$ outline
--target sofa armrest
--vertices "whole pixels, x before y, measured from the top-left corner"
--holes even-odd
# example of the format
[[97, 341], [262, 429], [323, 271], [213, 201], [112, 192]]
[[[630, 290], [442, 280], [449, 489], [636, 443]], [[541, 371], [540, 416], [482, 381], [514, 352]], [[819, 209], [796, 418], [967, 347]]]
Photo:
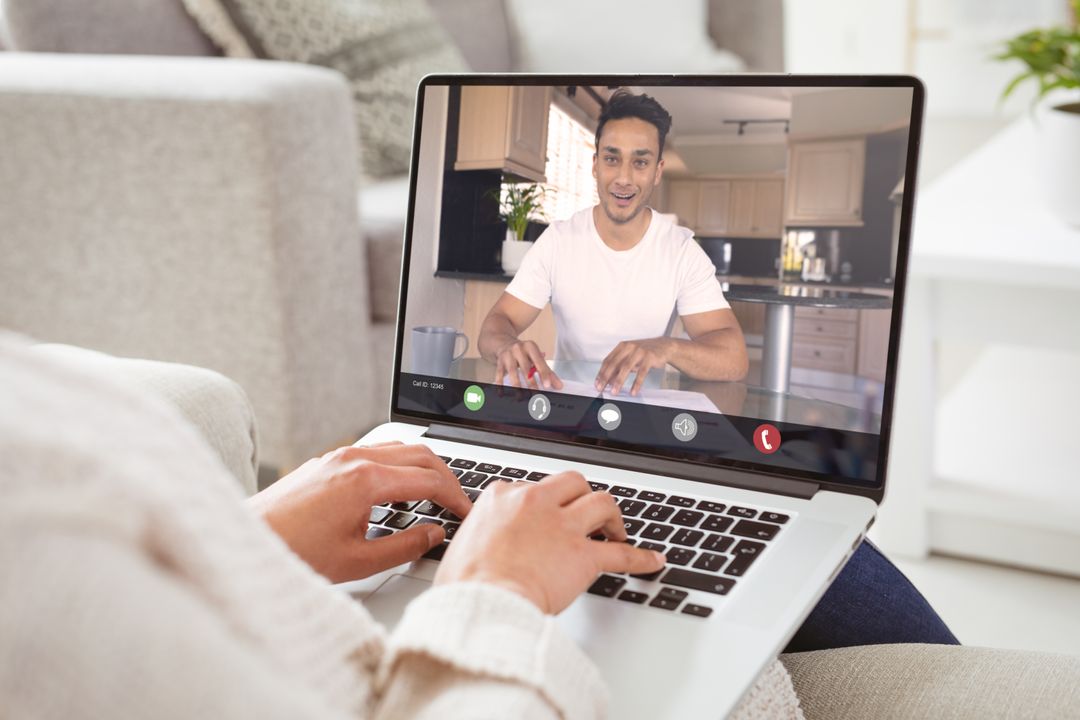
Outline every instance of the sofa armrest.
[[257, 432], [253, 408], [239, 385], [220, 374], [207, 369], [173, 363], [116, 357], [78, 347], [59, 344], [42, 344], [34, 347], [35, 351], [110, 378], [115, 383], [161, 398], [177, 409], [202, 436], [221, 459], [224, 465], [237, 480], [248, 496], [257, 490]]
[[174, 361], [213, 369], [237, 381], [251, 398], [259, 423], [264, 463], [289, 468], [360, 432], [385, 415], [385, 407], [371, 404], [370, 321], [365, 253], [356, 212], [357, 174], [353, 114], [346, 82], [334, 71], [287, 63], [217, 59], [3, 53], [0, 57], [0, 135], [4, 148], [0, 174], [0, 324], [42, 339], [98, 349], [116, 355]]

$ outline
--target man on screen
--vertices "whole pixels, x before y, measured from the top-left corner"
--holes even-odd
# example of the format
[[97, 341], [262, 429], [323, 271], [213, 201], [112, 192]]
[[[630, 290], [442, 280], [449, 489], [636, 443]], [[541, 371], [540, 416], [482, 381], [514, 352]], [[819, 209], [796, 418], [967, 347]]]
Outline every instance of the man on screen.
[[[639, 392], [649, 371], [671, 365], [692, 378], [706, 380], [740, 380], [746, 376], [748, 362], [743, 334], [716, 278], [714, 266], [693, 238], [693, 232], [652, 210], [647, 203], [662, 177], [664, 143], [671, 124], [671, 115], [653, 98], [619, 89], [610, 99], [599, 117], [593, 165], [600, 203], [548, 227], [524, 259], [521, 268], [484, 320], [479, 337], [480, 355], [496, 365], [496, 382], [521, 383], [557, 390], [564, 386], [534, 342], [518, 339], [550, 301], [558, 330], [555, 359], [601, 362], [594, 383], [596, 390], [620, 393], [626, 385], [633, 396]], [[668, 337], [674, 309], [678, 312], [689, 339]]]

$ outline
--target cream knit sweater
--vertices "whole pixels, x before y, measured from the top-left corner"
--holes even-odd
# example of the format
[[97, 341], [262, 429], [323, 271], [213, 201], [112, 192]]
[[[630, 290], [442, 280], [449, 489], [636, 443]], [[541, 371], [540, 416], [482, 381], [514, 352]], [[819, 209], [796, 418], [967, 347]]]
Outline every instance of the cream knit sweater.
[[[477, 583], [436, 587], [413, 602], [398, 627], [390, 635], [357, 604], [314, 573], [247, 509], [237, 486], [196, 432], [168, 406], [133, 394], [105, 379], [27, 351], [25, 341], [0, 333], [0, 715], [16, 718], [327, 718], [591, 718], [604, 716], [606, 694], [594, 665], [535, 606], [513, 593]], [[742, 717], [801, 717], [787, 674], [776, 663], [763, 675], [736, 715]]]

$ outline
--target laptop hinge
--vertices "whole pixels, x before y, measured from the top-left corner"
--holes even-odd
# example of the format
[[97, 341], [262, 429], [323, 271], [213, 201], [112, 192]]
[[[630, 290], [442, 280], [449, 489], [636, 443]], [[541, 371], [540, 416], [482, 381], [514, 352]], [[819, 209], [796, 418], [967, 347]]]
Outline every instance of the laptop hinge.
[[817, 483], [734, 469], [709, 466], [655, 457], [631, 452], [573, 445], [458, 426], [432, 424], [423, 435], [429, 438], [461, 442], [500, 449], [558, 458], [622, 469], [776, 494], [805, 499], [811, 499], [821, 487]]

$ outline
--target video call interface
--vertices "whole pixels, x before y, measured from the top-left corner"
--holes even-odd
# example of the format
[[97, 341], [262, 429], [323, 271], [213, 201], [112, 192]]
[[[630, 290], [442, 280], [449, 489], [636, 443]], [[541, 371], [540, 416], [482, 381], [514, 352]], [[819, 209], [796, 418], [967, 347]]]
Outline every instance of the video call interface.
[[494, 85], [435, 77], [422, 86], [418, 117], [418, 156], [414, 174], [395, 410], [410, 416], [720, 466], [763, 469], [865, 487], [877, 487], [894, 292], [914, 99], [914, 87], [898, 79], [895, 86], [641, 85]]

